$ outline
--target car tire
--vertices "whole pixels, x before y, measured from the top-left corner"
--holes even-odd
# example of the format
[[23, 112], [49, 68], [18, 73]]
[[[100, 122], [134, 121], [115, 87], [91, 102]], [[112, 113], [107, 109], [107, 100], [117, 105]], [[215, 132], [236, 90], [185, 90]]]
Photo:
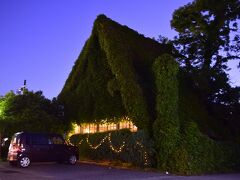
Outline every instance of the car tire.
[[75, 165], [77, 161], [77, 159], [76, 155], [70, 155], [68, 159], [68, 163], [72, 165]]
[[28, 156], [24, 156], [22, 157], [18, 160], [18, 164], [20, 167], [25, 168], [30, 166], [31, 162], [30, 158]]

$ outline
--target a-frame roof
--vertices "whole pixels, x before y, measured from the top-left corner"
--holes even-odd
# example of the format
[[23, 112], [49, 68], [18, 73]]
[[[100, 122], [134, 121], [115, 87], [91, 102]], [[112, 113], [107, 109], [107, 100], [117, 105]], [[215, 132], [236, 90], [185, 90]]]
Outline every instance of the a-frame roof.
[[152, 64], [157, 57], [164, 53], [171, 53], [171, 46], [167, 45], [163, 45], [152, 39], [146, 37], [129, 28], [111, 20], [104, 15], [99, 15], [96, 20], [90, 38], [86, 41], [85, 45], [76, 62], [58, 98], [64, 102], [68, 118], [82, 122], [87, 121], [108, 118], [117, 117], [131, 114], [131, 118], [149, 119], [151, 112], [155, 105], [154, 82], [152, 71]]

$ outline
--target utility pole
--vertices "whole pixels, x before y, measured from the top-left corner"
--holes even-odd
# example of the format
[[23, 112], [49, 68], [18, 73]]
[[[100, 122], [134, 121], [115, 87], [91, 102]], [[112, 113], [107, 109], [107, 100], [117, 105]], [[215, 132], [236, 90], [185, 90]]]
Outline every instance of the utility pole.
[[25, 94], [27, 89], [26, 86], [26, 80], [24, 80], [24, 84], [22, 88], [21, 87], [22, 91], [22, 94]]
[[24, 91], [26, 90], [26, 80], [24, 80], [23, 92]]
[[17, 94], [21, 95], [20, 94], [22, 95], [25, 94], [27, 90], [26, 85], [26, 80], [24, 80], [24, 84], [21, 88], [17, 90]]

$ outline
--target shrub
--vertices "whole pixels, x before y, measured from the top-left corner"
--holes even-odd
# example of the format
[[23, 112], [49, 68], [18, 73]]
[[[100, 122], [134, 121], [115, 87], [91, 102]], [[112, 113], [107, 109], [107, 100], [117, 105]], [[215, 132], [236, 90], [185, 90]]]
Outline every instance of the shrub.
[[174, 152], [176, 146], [179, 139], [179, 129], [178, 106], [178, 79], [177, 81], [178, 66], [173, 57], [167, 54], [165, 54], [156, 59], [153, 65], [153, 69], [155, 77], [155, 82], [157, 91], [156, 100], [156, 107], [157, 117], [153, 125], [154, 136], [156, 143], [157, 155], [158, 163], [158, 167], [163, 170], [169, 170], [172, 168], [168, 166], [169, 158], [172, 152]]
[[239, 145], [231, 143], [217, 142], [202, 134], [199, 129], [195, 122], [189, 122], [185, 124], [185, 129], [181, 135], [180, 140], [174, 151], [171, 155], [169, 162], [170, 162], [169, 166], [171, 167], [171, 171], [182, 174], [199, 174], [208, 172], [225, 171], [238, 167], [240, 161], [239, 156], [240, 152]]
[[[153, 147], [153, 142], [148, 138], [146, 136], [143, 131], [138, 131], [140, 132], [133, 133], [126, 129], [123, 130], [112, 131], [100, 133], [88, 134], [80, 134], [74, 135], [70, 137], [70, 142], [79, 146], [80, 155], [80, 159], [85, 159], [84, 158], [96, 160], [118, 160], [136, 165], [141, 167], [146, 166], [156, 166], [155, 157], [155, 151]], [[123, 144], [124, 141], [125, 144], [120, 153], [114, 152], [114, 148], [116, 152]], [[87, 142], [87, 137], [90, 143], [94, 146], [91, 148]], [[100, 144], [101, 141], [103, 143], [95, 149], [93, 147]], [[111, 134], [110, 138], [111, 142], [109, 142], [109, 138], [108, 136], [110, 132]], [[105, 138], [104, 143], [102, 140]], [[78, 143], [81, 142], [81, 144]]]

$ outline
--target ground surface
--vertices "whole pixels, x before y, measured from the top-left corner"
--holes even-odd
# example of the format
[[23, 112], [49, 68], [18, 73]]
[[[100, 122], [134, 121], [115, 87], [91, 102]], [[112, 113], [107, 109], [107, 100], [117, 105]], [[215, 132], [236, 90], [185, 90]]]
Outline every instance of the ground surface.
[[240, 180], [240, 174], [223, 174], [215, 175], [193, 176], [183, 176], [167, 175], [162, 173], [152, 172], [147, 172], [136, 170], [131, 170], [111, 168], [106, 166], [100, 166], [92, 164], [84, 163], [79, 163], [74, 166], [64, 164], [48, 163], [34, 163], [28, 168], [21, 168], [13, 167], [9, 166], [7, 162], [0, 162], [0, 180], [25, 180], [30, 179], [39, 180], [43, 179], [50, 180], [77, 180], [81, 179], [86, 180], [126, 180], [124, 179], [132, 180], [136, 179], [137, 180], [145, 179], [150, 180], [159, 180], [163, 179], [172, 180], [178, 179], [183, 180], [187, 179], [188, 180], [202, 180], [200, 179], [209, 180]]

